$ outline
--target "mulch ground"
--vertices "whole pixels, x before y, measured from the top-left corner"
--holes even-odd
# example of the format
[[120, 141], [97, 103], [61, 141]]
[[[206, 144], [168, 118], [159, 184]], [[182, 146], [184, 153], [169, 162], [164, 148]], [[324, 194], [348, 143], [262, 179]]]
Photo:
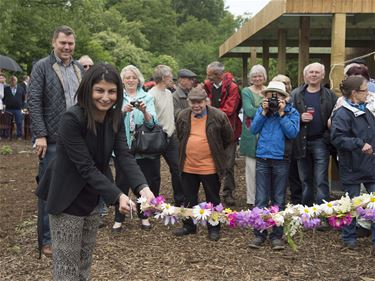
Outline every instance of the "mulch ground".
[[[370, 257], [371, 243], [370, 238], [363, 238], [359, 240], [360, 249], [355, 252], [344, 250], [341, 245], [339, 232], [332, 230], [325, 232], [304, 231], [302, 237], [295, 239], [299, 246], [298, 251], [294, 252], [289, 248], [281, 252], [273, 252], [268, 244], [261, 250], [249, 250], [248, 243], [252, 236], [251, 230], [222, 228], [222, 238], [217, 242], [208, 241], [206, 228], [200, 226], [197, 234], [181, 238], [173, 237], [172, 232], [178, 226], [164, 226], [160, 221], [153, 221], [153, 228], [149, 231], [142, 231], [139, 226], [139, 221], [135, 218], [126, 220], [124, 231], [115, 235], [111, 231], [113, 220], [113, 206], [108, 214], [105, 218], [106, 226], [99, 230], [92, 268], [92, 280], [257, 280], [319, 280], [350, 281], [361, 280], [368, 281], [375, 280], [374, 258]], [[0, 156], [0, 280], [51, 280], [51, 260], [45, 257], [38, 259], [36, 229], [36, 198], [34, 194], [37, 160], [28, 141], [17, 141], [9, 142], [1, 140], [0, 149], [5, 145], [10, 145], [14, 153]], [[235, 210], [246, 209], [244, 173], [244, 159], [238, 159], [236, 170], [237, 190], [236, 195], [238, 202]], [[171, 202], [171, 184], [168, 169], [163, 162], [161, 193]]]

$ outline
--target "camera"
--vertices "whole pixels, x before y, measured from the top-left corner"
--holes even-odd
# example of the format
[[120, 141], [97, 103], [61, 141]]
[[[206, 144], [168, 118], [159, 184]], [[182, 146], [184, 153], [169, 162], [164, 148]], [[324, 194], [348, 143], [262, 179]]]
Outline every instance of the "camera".
[[137, 108], [140, 107], [141, 101], [142, 100], [133, 100], [135, 101], [130, 101], [130, 103], [133, 107]]
[[272, 93], [272, 94], [271, 98], [268, 98], [269, 109], [274, 112], [278, 110], [279, 108], [278, 100], [277, 95], [276, 93]]

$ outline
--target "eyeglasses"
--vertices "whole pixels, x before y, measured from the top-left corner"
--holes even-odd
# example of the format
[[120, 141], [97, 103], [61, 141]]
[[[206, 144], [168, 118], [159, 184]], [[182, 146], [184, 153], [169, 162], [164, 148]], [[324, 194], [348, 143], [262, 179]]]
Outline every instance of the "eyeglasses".
[[88, 69], [94, 65], [83, 65], [83, 66], [84, 69]]

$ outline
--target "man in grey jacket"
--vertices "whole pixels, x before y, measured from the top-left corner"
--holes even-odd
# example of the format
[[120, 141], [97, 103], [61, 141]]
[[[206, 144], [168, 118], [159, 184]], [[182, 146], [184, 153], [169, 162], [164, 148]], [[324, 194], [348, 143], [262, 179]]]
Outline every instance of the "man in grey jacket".
[[[64, 112], [70, 107], [75, 104], [75, 94], [81, 80], [83, 72], [82, 66], [72, 58], [75, 47], [75, 35], [73, 30], [67, 26], [60, 26], [55, 29], [52, 40], [53, 50], [50, 55], [38, 61], [33, 67], [30, 80], [28, 104], [29, 108], [32, 134], [35, 139], [35, 145], [36, 152], [40, 160], [39, 165], [38, 179], [42, 177], [50, 161], [55, 157], [56, 149], [57, 132], [60, 120]], [[45, 209], [45, 202], [39, 199], [38, 206], [38, 237], [39, 249], [44, 255], [49, 256], [52, 254], [48, 215]]]
[[178, 82], [176, 90], [173, 94], [174, 115], [176, 121], [180, 111], [188, 107], [188, 103], [187, 98], [188, 94], [193, 87], [194, 83], [194, 81], [197, 76], [195, 73], [188, 69], [182, 69], [178, 71], [178, 78], [177, 82]]

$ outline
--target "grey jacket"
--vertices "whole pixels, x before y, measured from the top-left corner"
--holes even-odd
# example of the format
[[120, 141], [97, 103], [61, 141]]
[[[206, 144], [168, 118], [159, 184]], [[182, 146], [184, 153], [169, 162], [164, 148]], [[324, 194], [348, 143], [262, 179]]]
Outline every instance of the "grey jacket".
[[175, 120], [177, 120], [178, 115], [180, 111], [188, 107], [187, 95], [188, 94], [184, 92], [182, 88], [178, 87], [177, 86], [175, 93], [174, 91], [173, 96], [174, 112]]
[[[63, 77], [53, 52], [50, 55], [38, 61], [33, 67], [30, 80], [28, 106], [30, 114], [31, 126], [32, 133], [36, 138], [47, 137], [47, 143], [56, 143], [58, 127], [62, 115], [66, 110], [66, 105], [63, 84]], [[73, 61], [73, 66], [79, 82], [81, 81], [83, 72], [82, 66], [77, 62]]]

